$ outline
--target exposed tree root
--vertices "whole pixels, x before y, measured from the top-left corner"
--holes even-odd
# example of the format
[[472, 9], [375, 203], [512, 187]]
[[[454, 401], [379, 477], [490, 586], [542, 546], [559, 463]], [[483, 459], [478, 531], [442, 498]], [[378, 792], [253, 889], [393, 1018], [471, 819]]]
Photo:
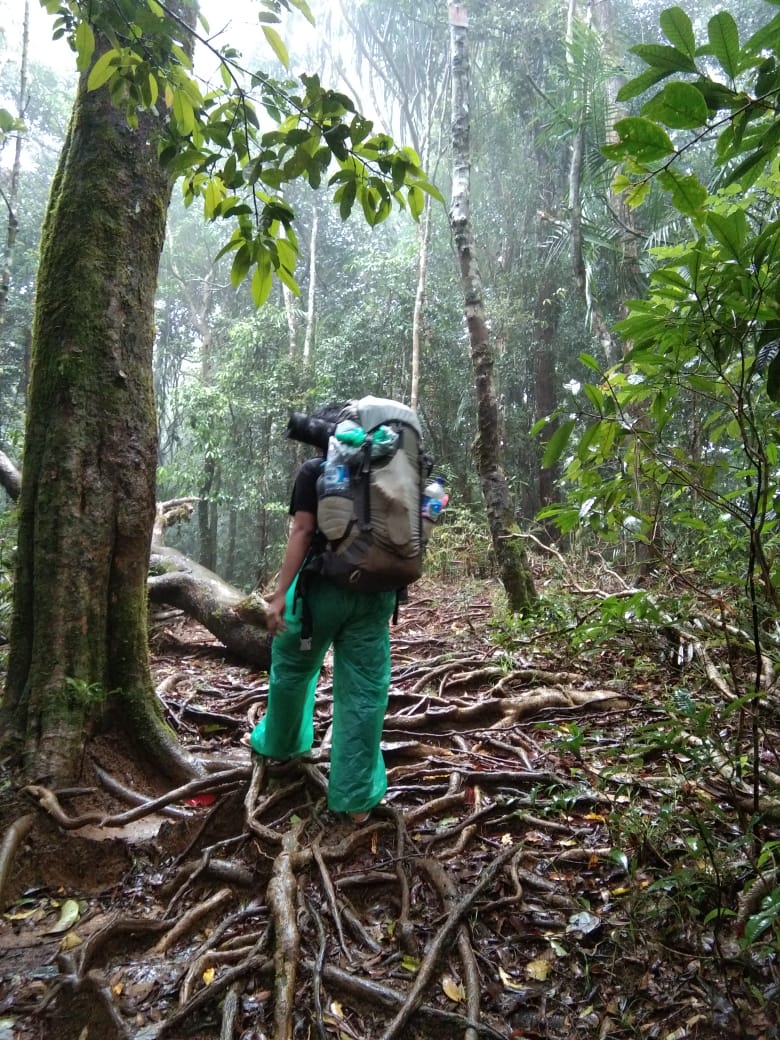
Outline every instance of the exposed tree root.
[[0, 906], [4, 904], [4, 891], [13, 861], [19, 847], [33, 826], [35, 817], [31, 814], [27, 814], [16, 820], [6, 831], [0, 849]]
[[[654, 878], [636, 861], [628, 878], [616, 858], [609, 817], [619, 795], [655, 800], [686, 796], [675, 770], [611, 773], [598, 754], [581, 758], [568, 719], [594, 713], [606, 741], [635, 703], [616, 682], [586, 684], [574, 671], [498, 663], [495, 655], [458, 656], [405, 664], [395, 671], [384, 743], [390, 785], [386, 800], [361, 827], [328, 812], [325, 799], [329, 765], [325, 737], [332, 694], [325, 671], [315, 722], [320, 744], [301, 760], [274, 764], [216, 739], [208, 775], [151, 799], [102, 770], [95, 774], [106, 791], [132, 807], [120, 812], [78, 811], [78, 798], [37, 786], [26, 790], [60, 827], [71, 832], [88, 823], [106, 830], [170, 809], [177, 815], [163, 825], [181, 834], [175, 853], [156, 868], [153, 890], [135, 898], [133, 912], [99, 920], [75, 950], [61, 954], [60, 996], [40, 1001], [39, 1015], [53, 1022], [71, 1000], [92, 999], [111, 1040], [195, 1037], [265, 1036], [273, 1040], [419, 1036], [419, 1040], [503, 1038], [513, 1034], [571, 1036], [586, 1025], [545, 1016], [546, 983], [530, 973], [562, 960], [556, 984], [568, 965], [598, 965], [594, 988], [610, 973], [598, 945], [614, 950], [623, 914], [621, 902]], [[213, 684], [211, 705], [204, 708], [179, 669], [157, 687], [170, 715], [199, 741], [197, 726], [207, 718], [224, 734], [241, 733], [261, 709], [266, 683]], [[684, 753], [707, 754], [719, 799], [747, 797], [746, 785], [727, 771], [728, 762], [683, 736], [678, 739]], [[769, 879], [748, 889], [737, 907], [743, 923], [772, 889]], [[535, 721], [561, 745], [558, 754], [541, 753]], [[133, 978], [139, 964], [155, 983], [156, 1001]], [[617, 931], [607, 937], [605, 902], [615, 906]], [[587, 1027], [607, 1035], [610, 1012]], [[205, 792], [218, 798], [208, 809], [196, 804]], [[595, 944], [582, 929], [594, 926]]]

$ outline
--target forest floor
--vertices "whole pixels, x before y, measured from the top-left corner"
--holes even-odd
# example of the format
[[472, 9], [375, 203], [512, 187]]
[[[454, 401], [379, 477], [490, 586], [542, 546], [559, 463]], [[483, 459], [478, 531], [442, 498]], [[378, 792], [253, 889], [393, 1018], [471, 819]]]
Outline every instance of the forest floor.
[[[756, 819], [753, 798], [776, 791], [780, 735], [776, 690], [756, 719], [739, 695], [751, 679], [749, 651], [714, 618], [685, 631], [642, 621], [630, 594], [622, 598], [621, 623], [611, 628], [595, 600], [572, 628], [572, 616], [545, 609], [532, 625], [501, 618], [497, 587], [485, 582], [446, 586], [425, 580], [416, 587], [392, 633], [393, 675], [383, 745], [389, 776], [388, 798], [363, 825], [336, 816], [325, 808], [331, 687], [327, 661], [317, 704], [315, 747], [309, 757], [284, 764], [253, 760], [242, 739], [264, 710], [268, 678], [228, 659], [207, 631], [175, 613], [154, 623], [152, 642], [158, 693], [184, 744], [208, 764], [209, 776], [173, 792], [149, 783], [121, 748], [94, 741], [84, 763], [84, 786], [64, 791], [17, 791], [7, 773], [2, 780], [3, 828], [23, 812], [8, 865], [0, 938], [0, 1040], [155, 1040], [159, 1037], [258, 1040], [428, 1040], [525, 1037], [558, 1040], [778, 1038], [780, 889], [776, 869], [780, 845], [777, 805], [763, 805]], [[762, 771], [753, 784], [754, 750]]]

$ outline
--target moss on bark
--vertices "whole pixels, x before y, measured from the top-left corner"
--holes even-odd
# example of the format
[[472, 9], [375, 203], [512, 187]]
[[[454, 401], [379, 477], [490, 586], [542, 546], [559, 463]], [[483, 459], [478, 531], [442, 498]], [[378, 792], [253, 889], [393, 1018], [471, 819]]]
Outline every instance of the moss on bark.
[[[106, 89], [88, 93], [82, 80], [53, 185], [43, 231], [34, 322], [31, 378], [19, 518], [18, 560], [4, 713], [25, 741], [29, 774], [69, 778], [78, 772], [87, 726], [102, 718], [105, 698], [67, 699], [74, 683], [111, 693], [108, 720], [165, 763], [174, 741], [156, 703], [149, 666], [146, 615], [146, 579], [155, 502], [156, 422], [152, 380], [154, 294], [171, 184], [158, 160], [154, 140], [157, 116], [142, 115], [135, 131], [112, 106]], [[174, 760], [171, 771], [179, 778], [182, 764]]]

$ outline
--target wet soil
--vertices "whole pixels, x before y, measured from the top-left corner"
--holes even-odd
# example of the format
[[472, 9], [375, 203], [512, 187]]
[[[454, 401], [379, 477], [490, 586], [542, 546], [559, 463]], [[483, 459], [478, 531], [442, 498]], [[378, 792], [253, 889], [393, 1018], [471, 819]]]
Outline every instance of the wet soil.
[[[32, 819], [7, 873], [0, 926], [0, 1038], [82, 1040], [360, 1038], [364, 1040], [497, 1037], [719, 1039], [726, 1036], [777, 1040], [779, 883], [774, 869], [780, 829], [771, 810], [752, 818], [748, 761], [755, 733], [747, 706], [731, 709], [706, 666], [734, 676], [734, 654], [714, 635], [706, 657], [682, 655], [669, 634], [643, 628], [577, 646], [557, 619], [531, 629], [497, 624], [494, 587], [446, 588], [427, 582], [415, 589], [393, 634], [393, 679], [383, 744], [390, 780], [387, 800], [363, 826], [329, 813], [325, 803], [331, 688], [328, 664], [322, 675], [312, 756], [290, 763], [259, 763], [241, 741], [263, 711], [268, 677], [227, 658], [210, 633], [177, 614], [153, 626], [154, 674], [169, 717], [187, 748], [209, 765], [209, 781], [131, 819], [129, 792], [148, 800], [166, 796], [166, 786], [105, 737], [90, 744], [78, 788], [52, 793], [67, 819], [98, 815], [83, 826], [67, 830], [5, 770], [0, 797], [3, 832], [24, 815]], [[777, 709], [763, 706], [759, 736], [762, 796], [772, 794], [779, 745]]]

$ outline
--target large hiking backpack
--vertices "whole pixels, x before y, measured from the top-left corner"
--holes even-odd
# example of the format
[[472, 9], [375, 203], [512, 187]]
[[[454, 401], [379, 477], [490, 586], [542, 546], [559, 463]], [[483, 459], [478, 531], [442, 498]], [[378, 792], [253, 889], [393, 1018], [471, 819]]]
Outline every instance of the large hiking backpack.
[[432, 458], [423, 450], [421, 428], [414, 409], [396, 401], [368, 396], [346, 406], [330, 440], [322, 475], [318, 479], [318, 527], [328, 544], [315, 562], [315, 569], [332, 580], [368, 591], [399, 590], [421, 578], [426, 537], [421, 514], [423, 490], [432, 465]]

